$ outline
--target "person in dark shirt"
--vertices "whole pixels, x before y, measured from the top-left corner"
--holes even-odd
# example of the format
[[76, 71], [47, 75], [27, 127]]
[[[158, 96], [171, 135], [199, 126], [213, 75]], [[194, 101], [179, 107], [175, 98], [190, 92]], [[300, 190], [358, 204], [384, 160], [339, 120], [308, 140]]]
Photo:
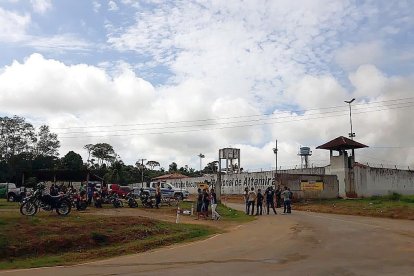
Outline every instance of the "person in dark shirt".
[[278, 214], [277, 213], [275, 209], [274, 202], [274, 197], [275, 193], [274, 192], [273, 187], [268, 187], [266, 190], [265, 195], [266, 199], [267, 215], [269, 215], [269, 212], [270, 206], [273, 210], [274, 214]]
[[202, 195], [202, 212], [206, 220], [208, 217], [208, 210], [210, 200], [210, 196], [207, 190], [208, 189], [204, 189]]
[[256, 215], [262, 215], [263, 200], [264, 198], [263, 194], [261, 193], [261, 189], [258, 189], [258, 191], [256, 199], [257, 204], [256, 209]]
[[281, 208], [282, 201], [282, 197], [281, 196], [282, 190], [280, 186], [279, 184], [276, 190], [276, 208]]
[[197, 203], [196, 209], [197, 213], [197, 219], [199, 219], [200, 218], [203, 200], [202, 201], [203, 197], [203, 196], [202, 192], [200, 188], [198, 188]]

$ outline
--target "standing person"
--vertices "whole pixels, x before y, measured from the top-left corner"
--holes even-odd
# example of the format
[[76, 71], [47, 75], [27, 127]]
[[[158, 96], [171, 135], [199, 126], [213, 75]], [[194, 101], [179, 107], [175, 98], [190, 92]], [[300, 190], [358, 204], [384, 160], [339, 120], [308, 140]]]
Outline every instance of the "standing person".
[[248, 194], [248, 200], [247, 213], [249, 216], [250, 206], [252, 207], [251, 211], [251, 215], [255, 214], [254, 213], [254, 208], [256, 197], [256, 193], [254, 192], [254, 188], [252, 187], [250, 192]]
[[289, 194], [289, 204], [287, 209], [287, 213], [291, 213], [291, 205], [293, 197], [293, 193], [290, 188], [288, 188]]
[[245, 211], [247, 215], [249, 214], [248, 209], [248, 196], [249, 190], [248, 192], [248, 187], [245, 187], [244, 192], [245, 207]]
[[56, 186], [54, 185], [56, 184], [52, 184], [50, 188], [49, 194], [52, 196], [56, 196], [58, 195], [58, 191]]
[[157, 183], [155, 194], [156, 204], [156, 208], [159, 209], [159, 206], [161, 202], [161, 192], [160, 183]]
[[263, 194], [261, 193], [261, 189], [258, 189], [257, 198], [256, 197], [257, 202], [256, 215], [262, 215], [263, 200], [264, 198]]
[[202, 212], [205, 219], [209, 218], [208, 217], [208, 208], [210, 200], [210, 196], [207, 190], [207, 188], [206, 187], [203, 191], [202, 196]]
[[196, 219], [199, 219], [201, 214], [202, 202], [202, 200], [203, 196], [200, 188], [198, 188], [197, 203], [196, 207], [197, 217]]
[[281, 193], [282, 191], [280, 185], [278, 185], [276, 191], [276, 208], [280, 208], [281, 206], [282, 199], [281, 197]]
[[218, 212], [216, 211], [217, 203], [216, 193], [215, 193], [214, 189], [211, 189], [210, 194], [210, 200], [212, 215], [212, 220], [219, 220], [220, 218], [220, 216]]
[[269, 211], [270, 207], [271, 207], [274, 213], [274, 214], [278, 214], [277, 213], [275, 209], [274, 200], [274, 192], [273, 187], [268, 187], [265, 194], [266, 196], [266, 203], [267, 215], [269, 215]]
[[88, 205], [91, 205], [91, 203], [93, 196], [94, 188], [94, 184], [92, 183], [88, 183], [87, 188], [87, 198], [88, 196], [87, 201]]
[[284, 190], [281, 194], [282, 198], [283, 196], [284, 204], [284, 212], [282, 213], [290, 213], [288, 212], [290, 209], [290, 196], [291, 198], [290, 192], [286, 186], [285, 185]]

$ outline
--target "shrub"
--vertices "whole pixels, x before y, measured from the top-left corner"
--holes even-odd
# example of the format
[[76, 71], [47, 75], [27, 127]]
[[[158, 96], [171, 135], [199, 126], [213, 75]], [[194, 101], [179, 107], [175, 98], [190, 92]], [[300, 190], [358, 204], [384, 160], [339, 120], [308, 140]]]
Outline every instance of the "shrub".
[[393, 201], [397, 201], [401, 200], [402, 195], [398, 193], [394, 192], [393, 193], [388, 195], [388, 199]]
[[92, 240], [99, 244], [106, 243], [108, 242], [109, 238], [107, 235], [100, 233], [96, 232], [92, 232], [91, 235]]

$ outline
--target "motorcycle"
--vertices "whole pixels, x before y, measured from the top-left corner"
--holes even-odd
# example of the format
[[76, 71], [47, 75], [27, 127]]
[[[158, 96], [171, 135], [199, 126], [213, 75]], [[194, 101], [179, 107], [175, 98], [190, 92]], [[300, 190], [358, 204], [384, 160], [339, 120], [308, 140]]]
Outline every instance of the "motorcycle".
[[140, 193], [140, 200], [143, 206], [147, 208], [153, 208], [153, 204], [152, 200], [148, 194], [149, 193], [146, 193], [142, 191]]
[[95, 190], [93, 197], [94, 204], [96, 208], [102, 208], [102, 206], [103, 200], [100, 192], [96, 191]]
[[129, 207], [132, 208], [137, 208], [138, 206], [138, 204], [134, 197], [135, 196], [131, 193], [133, 192], [129, 192], [125, 197], [125, 198], [127, 202]]
[[111, 202], [115, 208], [118, 208], [123, 207], [123, 202], [121, 201], [116, 193], [112, 194], [111, 198]]
[[51, 211], [55, 210], [60, 215], [68, 215], [71, 211], [71, 202], [68, 196], [64, 194], [61, 194], [56, 196], [52, 196], [47, 194], [45, 196], [44, 191], [46, 187], [44, 184], [38, 184], [35, 191], [29, 196], [24, 199], [20, 207], [20, 214], [28, 216], [32, 216], [38, 213], [39, 209], [42, 209], [46, 211]]
[[70, 195], [72, 203], [72, 207], [75, 207], [78, 211], [82, 211], [86, 210], [87, 206], [87, 201], [85, 197], [86, 196], [82, 196], [76, 193], [71, 193]]

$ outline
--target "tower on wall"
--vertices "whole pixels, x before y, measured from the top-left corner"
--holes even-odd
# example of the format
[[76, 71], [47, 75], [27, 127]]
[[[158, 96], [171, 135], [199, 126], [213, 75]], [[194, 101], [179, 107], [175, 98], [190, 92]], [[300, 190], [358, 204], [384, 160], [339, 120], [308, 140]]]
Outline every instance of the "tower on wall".
[[[240, 160], [240, 149], [232, 148], [224, 148], [219, 150], [219, 162], [218, 167], [219, 165], [218, 171], [220, 172], [224, 171], [227, 173], [225, 174], [232, 173], [240, 173], [240, 167], [241, 169]], [[225, 167], [223, 171], [222, 169], [221, 160], [226, 160]], [[234, 160], [237, 160], [237, 163], [234, 163]]]
[[309, 147], [300, 147], [298, 155], [301, 156], [301, 168], [308, 168], [309, 166], [309, 156], [313, 155], [312, 154], [312, 152]]
[[[359, 149], [368, 147], [368, 146], [342, 136], [340, 136], [320, 146], [316, 147], [316, 149], [324, 149], [330, 151], [330, 167], [329, 165], [330, 174], [337, 175], [339, 184], [339, 195], [342, 197], [356, 197], [356, 191], [354, 179], [354, 173], [353, 168], [355, 160], [355, 149]], [[338, 151], [338, 155], [334, 155], [334, 151]], [[351, 151], [351, 155], [349, 155], [348, 151]]]

